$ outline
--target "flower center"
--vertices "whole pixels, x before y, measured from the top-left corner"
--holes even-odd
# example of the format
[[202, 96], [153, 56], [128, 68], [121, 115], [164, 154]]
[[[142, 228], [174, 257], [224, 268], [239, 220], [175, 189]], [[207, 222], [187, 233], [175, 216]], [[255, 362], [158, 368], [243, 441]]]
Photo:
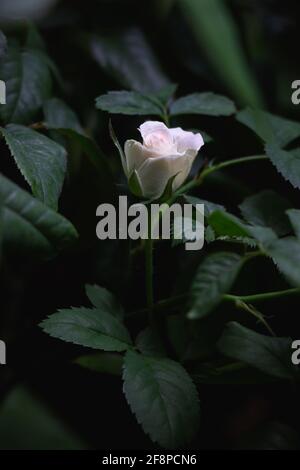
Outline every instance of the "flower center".
[[149, 148], [151, 148], [151, 150], [155, 150], [157, 152], [164, 152], [169, 151], [172, 147], [172, 143], [166, 135], [165, 133], [161, 132], [157, 131], [159, 132], [154, 132], [147, 135], [144, 140], [144, 144]]

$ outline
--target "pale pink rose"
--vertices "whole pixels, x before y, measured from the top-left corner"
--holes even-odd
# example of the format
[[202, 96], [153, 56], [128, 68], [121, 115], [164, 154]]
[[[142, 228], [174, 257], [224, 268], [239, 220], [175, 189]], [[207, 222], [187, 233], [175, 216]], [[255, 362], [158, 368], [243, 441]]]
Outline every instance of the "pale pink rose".
[[202, 136], [198, 133], [189, 132], [179, 128], [168, 128], [164, 123], [156, 121], [147, 121], [140, 126], [139, 130], [142, 136], [143, 143], [133, 140], [127, 140], [125, 144], [126, 170], [129, 177], [135, 169], [144, 198], [157, 198], [161, 196], [170, 178], [177, 175], [173, 182], [173, 192], [182, 185], [190, 173], [191, 167], [198, 152], [204, 143]]

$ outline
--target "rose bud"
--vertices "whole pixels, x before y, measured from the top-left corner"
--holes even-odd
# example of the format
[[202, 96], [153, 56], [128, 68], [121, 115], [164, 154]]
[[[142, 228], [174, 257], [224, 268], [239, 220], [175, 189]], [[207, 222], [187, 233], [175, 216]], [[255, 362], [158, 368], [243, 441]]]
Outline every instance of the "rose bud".
[[155, 121], [147, 121], [140, 126], [139, 130], [142, 136], [143, 143], [133, 140], [127, 140], [125, 143], [125, 170], [130, 183], [130, 181], [134, 175], [135, 185], [139, 185], [141, 196], [150, 199], [158, 199], [163, 193], [169, 181], [173, 178], [172, 189], [174, 191], [183, 184], [190, 172], [194, 160], [199, 150], [204, 144], [202, 136], [198, 133], [189, 132], [179, 128], [168, 128], [164, 123]]

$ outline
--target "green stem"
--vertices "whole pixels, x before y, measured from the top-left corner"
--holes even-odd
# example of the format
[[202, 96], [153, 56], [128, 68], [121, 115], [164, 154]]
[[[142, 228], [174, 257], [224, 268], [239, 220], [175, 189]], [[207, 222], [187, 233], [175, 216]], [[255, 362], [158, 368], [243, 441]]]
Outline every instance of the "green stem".
[[202, 179], [212, 172], [231, 166], [242, 163], [245, 163], [258, 160], [267, 160], [268, 158], [267, 156], [263, 155], [253, 155], [255, 156], [244, 157], [228, 160], [212, 166], [207, 168], [203, 171], [201, 175], [201, 179]]
[[[300, 288], [292, 288], [292, 289], [270, 292], [266, 293], [243, 296], [228, 294], [224, 294], [223, 299], [224, 300], [235, 302], [239, 307], [239, 302], [246, 302], [253, 303], [270, 299], [287, 296], [291, 295], [300, 294]], [[180, 309], [186, 301], [188, 297], [188, 294], [182, 294], [167, 299], [163, 299], [152, 305], [152, 309], [154, 312], [163, 311], [168, 307], [168, 309]], [[149, 309], [143, 309], [131, 312], [127, 315], [130, 317], [140, 316], [148, 314]], [[257, 252], [252, 252], [257, 255]]]
[[169, 203], [169, 204], [175, 201], [178, 196], [185, 193], [189, 190], [200, 185], [205, 177], [214, 172], [229, 166], [231, 166], [242, 163], [246, 163], [251, 161], [262, 160], [266, 160], [269, 158], [264, 155], [255, 155], [253, 156], [245, 157], [234, 159], [228, 160], [204, 169], [197, 179], [190, 181], [177, 190], [173, 195]]
[[164, 113], [161, 115], [163, 116], [161, 116], [165, 123], [167, 127], [170, 127], [170, 120], [169, 115], [167, 109], [168, 108], [164, 108]]
[[291, 288], [293, 289], [289, 289], [280, 291], [269, 292], [257, 294], [249, 295], [237, 295], [225, 294], [223, 297], [224, 300], [234, 301], [239, 302], [239, 301], [246, 302], [254, 302], [277, 298], [280, 297], [284, 297], [300, 293], [300, 288]]
[[260, 322], [264, 325], [267, 330], [272, 336], [276, 336], [276, 335], [264, 317], [264, 315], [254, 307], [242, 301], [235, 302], [237, 307], [244, 310], [254, 316]]
[[154, 304], [153, 289], [153, 248], [152, 231], [151, 218], [149, 214], [148, 221], [148, 237], [145, 241], [145, 259], [146, 281], [146, 293], [148, 316], [149, 320], [149, 324], [153, 327], [155, 327], [154, 308], [153, 309]]

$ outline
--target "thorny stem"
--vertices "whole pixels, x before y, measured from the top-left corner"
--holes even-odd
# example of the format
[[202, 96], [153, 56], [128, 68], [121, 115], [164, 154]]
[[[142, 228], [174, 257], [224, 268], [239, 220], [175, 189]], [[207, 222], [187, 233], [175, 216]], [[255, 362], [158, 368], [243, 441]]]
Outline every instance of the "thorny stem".
[[249, 305], [244, 302], [240, 300], [236, 300], [238, 301], [235, 301], [235, 305], [239, 308], [244, 310], [248, 312], [255, 317], [265, 326], [268, 331], [272, 336], [276, 336], [276, 335], [266, 320], [261, 312], [251, 305]]
[[264, 155], [255, 155], [253, 156], [245, 157], [234, 159], [228, 160], [215, 165], [210, 166], [205, 169], [200, 173], [199, 177], [187, 183], [180, 188], [173, 194], [171, 203], [179, 196], [189, 190], [200, 185], [205, 177], [214, 172], [229, 166], [231, 166], [242, 163], [246, 163], [250, 161], [263, 160], [269, 159]]
[[289, 289], [278, 291], [262, 293], [250, 295], [243, 296], [227, 294], [222, 297], [226, 300], [238, 301], [247, 302], [251, 302], [262, 301], [275, 298], [288, 296], [300, 293], [300, 288], [292, 288], [290, 289]]
[[[228, 294], [223, 294], [223, 300], [232, 301], [236, 304], [237, 307], [243, 308], [247, 305], [247, 311], [249, 311], [248, 307], [249, 307], [246, 303], [247, 302], [255, 303], [256, 302], [283, 297], [291, 295], [300, 294], [300, 288], [294, 288], [280, 291], [269, 292], [244, 296]], [[188, 297], [188, 294], [183, 294], [169, 298], [161, 300], [154, 304], [152, 307], [154, 311], [158, 311], [163, 310], [167, 307], [170, 307], [174, 309], [180, 309], [186, 301]], [[130, 313], [129, 316], [141, 315], [146, 313], [147, 309], [143, 309]], [[249, 313], [254, 314], [254, 312], [252, 311]], [[262, 321], [261, 317], [258, 318]]]

